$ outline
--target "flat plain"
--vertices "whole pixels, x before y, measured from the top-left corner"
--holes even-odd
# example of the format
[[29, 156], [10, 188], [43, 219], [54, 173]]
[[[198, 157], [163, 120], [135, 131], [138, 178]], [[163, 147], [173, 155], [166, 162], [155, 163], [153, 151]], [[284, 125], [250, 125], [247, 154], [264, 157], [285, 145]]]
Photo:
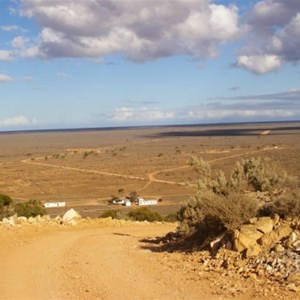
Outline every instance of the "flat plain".
[[164, 201], [152, 208], [164, 214], [177, 211], [181, 202], [190, 198], [194, 194], [187, 185], [197, 180], [197, 175], [187, 162], [193, 156], [201, 157], [210, 162], [216, 171], [222, 169], [228, 174], [238, 160], [253, 157], [269, 157], [279, 165], [287, 170], [289, 174], [300, 177], [300, 122], [267, 123], [224, 125], [147, 127], [89, 130], [0, 133], [0, 191], [19, 201], [35, 199], [45, 202], [66, 201], [66, 208], [48, 210], [50, 214], [61, 213], [72, 206], [84, 216], [99, 216], [101, 212], [113, 208], [106, 202], [113, 195], [118, 195], [118, 190], [124, 190], [125, 195], [133, 191], [145, 198], [160, 198]]

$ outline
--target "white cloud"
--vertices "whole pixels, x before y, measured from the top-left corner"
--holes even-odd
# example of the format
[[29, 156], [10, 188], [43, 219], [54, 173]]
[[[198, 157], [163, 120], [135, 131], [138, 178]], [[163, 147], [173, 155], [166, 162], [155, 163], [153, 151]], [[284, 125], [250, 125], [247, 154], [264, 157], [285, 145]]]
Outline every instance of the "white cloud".
[[240, 109], [234, 110], [230, 109], [226, 110], [227, 109], [217, 110], [207, 110], [199, 109], [201, 110], [190, 111], [186, 114], [192, 119], [195, 119], [203, 121], [219, 120], [226, 119], [239, 118], [239, 119], [243, 118], [255, 120], [262, 118], [274, 119], [278, 118], [291, 117], [299, 114], [300, 110], [296, 111], [292, 110], [278, 109], [245, 109], [247, 110]]
[[26, 32], [27, 30], [17, 25], [2, 25], [1, 27], [0, 25], [0, 30], [7, 32], [16, 32], [14, 31]]
[[13, 81], [13, 78], [11, 76], [4, 74], [0, 74], [0, 84], [3, 83], [5, 83]]
[[14, 59], [13, 54], [13, 52], [8, 50], [0, 50], [0, 61], [9, 62], [7, 61], [12, 61]]
[[162, 110], [158, 108], [153, 109], [144, 107], [140, 108], [124, 107], [115, 109], [112, 113], [105, 116], [107, 120], [117, 122], [123, 122], [127, 124], [154, 124], [159, 123], [164, 124], [169, 123], [194, 123], [217, 122], [239, 121], [280, 120], [290, 120], [300, 118], [300, 102], [295, 93], [299, 95], [299, 91], [293, 92], [284, 92], [272, 95], [262, 95], [242, 96], [236, 97], [235, 101], [233, 102], [226, 98], [221, 102], [209, 102], [202, 105], [190, 107], [181, 107], [173, 109]]
[[173, 112], [166, 112], [158, 109], [138, 108], [123, 107], [121, 108], [117, 108], [113, 113], [109, 115], [109, 119], [113, 119], [115, 121], [153, 121], [163, 119], [169, 119], [175, 116]]
[[239, 52], [237, 60], [237, 65], [259, 74], [263, 74], [268, 72], [275, 71], [285, 63], [300, 63], [300, 1], [296, 0], [264, 0], [256, 3], [248, 16], [248, 26], [249, 32], [246, 39], [246, 44]]
[[36, 118], [31, 119], [25, 116], [20, 115], [22, 116], [17, 116], [0, 120], [0, 127], [14, 127], [21, 126], [34, 125], [38, 124], [38, 122]]
[[263, 74], [279, 69], [282, 63], [281, 59], [279, 56], [273, 55], [240, 55], [237, 60], [237, 65], [245, 68], [258, 74]]
[[216, 55], [218, 46], [234, 39], [239, 35], [238, 20], [238, 9], [234, 6], [229, 6], [213, 4], [208, 0], [171, 0], [157, 1], [149, 0], [137, 1], [125, 0], [121, 1], [117, 0], [101, 1], [87, 0], [83, 1], [73, 0], [58, 1], [40, 0], [21, 0], [22, 15], [36, 20], [42, 29], [39, 38], [39, 43], [32, 46], [29, 52], [24, 52], [23, 56], [54, 58], [59, 57], [82, 57], [95, 58], [114, 53], [120, 53], [135, 61], [145, 61], [173, 55], [182, 54], [192, 55], [201, 58], [212, 57]]
[[11, 41], [11, 45], [15, 48], [17, 48], [21, 49], [25, 48], [29, 41], [29, 39], [27, 37], [23, 36], [18, 36], [12, 39], [14, 40]]

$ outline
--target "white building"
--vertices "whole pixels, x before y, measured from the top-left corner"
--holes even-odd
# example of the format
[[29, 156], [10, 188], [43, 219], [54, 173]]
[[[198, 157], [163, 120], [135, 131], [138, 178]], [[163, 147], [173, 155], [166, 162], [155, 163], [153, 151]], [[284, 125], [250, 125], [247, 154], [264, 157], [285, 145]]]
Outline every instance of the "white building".
[[138, 198], [138, 205], [144, 206], [153, 205], [157, 205], [158, 201], [155, 199], [149, 199], [145, 200], [144, 198]]

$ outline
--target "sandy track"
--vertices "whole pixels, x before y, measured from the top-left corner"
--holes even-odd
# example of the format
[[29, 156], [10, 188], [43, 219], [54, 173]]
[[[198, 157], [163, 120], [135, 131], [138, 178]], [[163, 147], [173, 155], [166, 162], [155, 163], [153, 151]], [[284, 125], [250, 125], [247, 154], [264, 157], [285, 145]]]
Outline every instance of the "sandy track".
[[[182, 186], [186, 186], [187, 182], [178, 182], [160, 179], [156, 179], [156, 175], [167, 172], [176, 171], [186, 169], [192, 166], [187, 165], [169, 168], [160, 170], [153, 172], [147, 174], [147, 178], [129, 175], [117, 173], [113, 173], [107, 172], [88, 169], [78, 168], [51, 164], [32, 161], [31, 159], [21, 160], [22, 163], [53, 168], [64, 170], [68, 170], [85, 173], [97, 174], [107, 176], [117, 177], [137, 180], [146, 181], [145, 185], [136, 191], [140, 192], [144, 190], [148, 187], [153, 183], [160, 183], [172, 185]], [[255, 150], [249, 152], [230, 155], [214, 159], [208, 160], [209, 163], [213, 163], [230, 159], [244, 156], [262, 152], [267, 151], [274, 150], [274, 148], [265, 148], [261, 149]], [[40, 160], [44, 159], [43, 157], [39, 157], [34, 160]], [[230, 153], [230, 151], [226, 151], [226, 153]]]
[[205, 282], [191, 282], [178, 270], [170, 269], [164, 265], [163, 254], [150, 251], [142, 247], [141, 238], [160, 235], [174, 229], [174, 225], [141, 224], [135, 224], [128, 226], [119, 227], [80, 228], [69, 230], [62, 230], [46, 232], [33, 233], [28, 237], [27, 233], [21, 232], [10, 238], [0, 250], [1, 277], [0, 286], [1, 299], [25, 300], [40, 299], [167, 299], [208, 299], [207, 289], [205, 297]]
[[103, 175], [109, 176], [118, 177], [129, 179], [142, 180], [144, 181], [147, 180], [146, 178], [128, 175], [122, 175], [124, 174], [106, 172], [79, 168], [63, 166], [51, 164], [34, 162], [30, 160], [22, 160], [21, 162], [28, 164], [36, 165], [40, 166], [44, 166], [54, 168], [65, 170], [77, 171], [78, 172], [89, 173]]

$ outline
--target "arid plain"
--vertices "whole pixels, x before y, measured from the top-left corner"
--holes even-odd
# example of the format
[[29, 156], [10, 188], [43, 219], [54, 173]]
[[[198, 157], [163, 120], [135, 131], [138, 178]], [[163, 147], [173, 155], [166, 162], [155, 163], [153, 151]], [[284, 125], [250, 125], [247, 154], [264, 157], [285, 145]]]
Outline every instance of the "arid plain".
[[45, 202], [66, 201], [67, 208], [48, 210], [50, 214], [61, 213], [72, 206], [84, 216], [99, 216], [103, 211], [113, 208], [106, 203], [113, 195], [118, 195], [118, 190], [124, 190], [125, 195], [133, 191], [145, 198], [159, 198], [164, 199], [154, 209], [164, 214], [177, 211], [181, 202], [193, 195], [187, 184], [196, 180], [197, 175], [188, 164], [188, 160], [194, 155], [210, 161], [215, 170], [223, 169], [227, 173], [238, 160], [249, 157], [269, 157], [287, 170], [290, 175], [300, 176], [300, 122], [286, 123], [239, 124], [233, 125], [188, 126], [148, 127], [100, 130], [59, 131], [10, 133], [0, 133], [0, 191], [9, 195], [16, 200], [36, 199]]

